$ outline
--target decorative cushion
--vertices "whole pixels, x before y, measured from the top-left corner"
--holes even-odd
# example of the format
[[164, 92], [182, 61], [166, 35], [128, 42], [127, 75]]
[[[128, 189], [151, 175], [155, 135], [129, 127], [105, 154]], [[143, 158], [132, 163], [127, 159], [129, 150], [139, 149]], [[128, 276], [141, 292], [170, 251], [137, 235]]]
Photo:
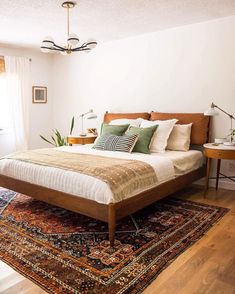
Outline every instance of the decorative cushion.
[[174, 126], [167, 142], [167, 149], [179, 151], [188, 151], [190, 146], [190, 140], [192, 123], [183, 125], [178, 124], [174, 125]]
[[210, 117], [206, 116], [202, 113], [168, 113], [152, 112], [151, 115], [150, 120], [154, 121], [157, 120], [166, 120], [173, 119], [173, 118], [177, 119], [179, 124], [187, 124], [192, 123], [191, 136], [191, 144], [199, 145], [203, 145], [204, 143], [208, 142], [208, 135], [209, 131]]
[[142, 129], [143, 128], [147, 128], [151, 126], [158, 125], [158, 127], [152, 138], [150, 145], [150, 152], [164, 152], [167, 145], [167, 141], [173, 128], [173, 127], [177, 121], [177, 119], [171, 119], [173, 120], [160, 121], [162, 120], [151, 121], [143, 120], [141, 124]]
[[123, 135], [128, 128], [129, 126], [129, 124], [119, 125], [112, 125], [103, 123], [101, 127], [101, 134], [99, 135], [110, 134], [114, 135], [119, 136]]
[[107, 123], [108, 123], [113, 120], [118, 119], [124, 119], [122, 118], [129, 119], [136, 119], [140, 118], [148, 120], [150, 118], [150, 114], [146, 112], [132, 113], [112, 113], [106, 112], [104, 116], [104, 122]]
[[150, 153], [149, 146], [152, 138], [158, 126], [156, 125], [146, 128], [128, 127], [130, 128], [126, 131], [126, 135], [138, 135], [138, 140], [134, 147], [133, 151], [136, 152], [144, 153], [148, 154]]
[[111, 120], [109, 124], [112, 125], [122, 125], [129, 124], [130, 126], [139, 127], [140, 127], [140, 125], [143, 119], [141, 118], [133, 119], [129, 119], [123, 118], [121, 119], [117, 119]]
[[133, 149], [138, 139], [138, 135], [129, 135], [119, 136], [108, 134], [104, 134], [106, 135], [101, 135], [93, 147], [94, 149], [103, 150], [115, 151], [126, 152], [132, 152]]

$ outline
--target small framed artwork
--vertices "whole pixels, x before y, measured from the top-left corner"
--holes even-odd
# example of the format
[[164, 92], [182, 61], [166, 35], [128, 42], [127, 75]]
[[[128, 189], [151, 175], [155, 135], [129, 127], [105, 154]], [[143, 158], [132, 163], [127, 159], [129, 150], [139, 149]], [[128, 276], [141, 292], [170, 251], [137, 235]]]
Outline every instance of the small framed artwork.
[[33, 94], [32, 101], [34, 103], [47, 103], [47, 87], [35, 86], [33, 86], [32, 89], [32, 96]]

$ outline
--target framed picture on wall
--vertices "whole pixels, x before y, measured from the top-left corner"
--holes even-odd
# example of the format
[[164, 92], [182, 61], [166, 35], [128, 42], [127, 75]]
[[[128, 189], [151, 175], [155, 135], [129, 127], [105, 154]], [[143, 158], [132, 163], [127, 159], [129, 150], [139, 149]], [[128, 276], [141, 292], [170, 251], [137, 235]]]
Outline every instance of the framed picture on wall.
[[32, 89], [32, 96], [33, 94], [32, 101], [34, 103], [47, 103], [47, 87], [35, 86], [33, 86]]

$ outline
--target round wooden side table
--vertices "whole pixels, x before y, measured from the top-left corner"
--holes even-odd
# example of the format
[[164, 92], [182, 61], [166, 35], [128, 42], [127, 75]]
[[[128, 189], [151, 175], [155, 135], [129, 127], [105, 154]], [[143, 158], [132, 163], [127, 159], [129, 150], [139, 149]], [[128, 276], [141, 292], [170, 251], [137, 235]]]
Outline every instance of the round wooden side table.
[[211, 165], [211, 160], [213, 159], [217, 159], [217, 163], [216, 182], [216, 189], [217, 191], [218, 187], [220, 175], [223, 177], [221, 178], [227, 178], [235, 182], [235, 176], [227, 176], [224, 174], [220, 173], [221, 160], [223, 159], [230, 160], [235, 160], [235, 146], [226, 146], [222, 144], [208, 143], [203, 145], [204, 149], [204, 154], [207, 159], [206, 177], [204, 194], [205, 196], [208, 189], [209, 180]]
[[72, 146], [74, 144], [82, 144], [80, 145], [90, 144], [94, 143], [94, 142], [97, 137], [97, 136], [92, 135], [88, 135], [86, 136], [71, 136], [67, 137], [67, 141], [70, 146]]

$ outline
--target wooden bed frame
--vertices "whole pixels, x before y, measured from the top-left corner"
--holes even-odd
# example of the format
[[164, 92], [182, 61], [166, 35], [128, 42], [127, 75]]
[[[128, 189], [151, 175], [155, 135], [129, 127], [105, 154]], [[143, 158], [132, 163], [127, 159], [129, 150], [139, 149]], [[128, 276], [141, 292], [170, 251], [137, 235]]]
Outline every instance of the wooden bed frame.
[[[94, 218], [108, 223], [110, 245], [113, 246], [114, 244], [116, 221], [133, 213], [153, 203], [158, 200], [171, 194], [183, 188], [193, 182], [199, 179], [205, 175], [205, 165], [203, 167], [164, 183], [156, 187], [124, 200], [117, 203], [101, 204], [95, 201], [65, 193], [44, 187], [33, 184], [3, 175], [0, 175], [0, 186], [7, 188], [12, 190], [32, 197], [39, 200]], [[198, 140], [199, 136], [203, 137], [203, 141], [198, 141], [200, 145], [208, 141], [209, 131], [209, 118], [201, 114], [166, 114], [165, 119], [168, 119], [172, 117], [179, 118], [179, 123], [187, 123], [192, 122], [193, 124], [191, 141], [195, 137]], [[107, 122], [115, 118], [135, 118], [142, 117], [146, 119], [151, 118], [157, 119], [156, 112], [154, 112], [150, 115], [145, 113], [125, 114], [105, 114], [104, 121]], [[199, 132], [198, 136], [195, 136], [195, 132]], [[203, 122], [205, 128], [201, 129]]]

